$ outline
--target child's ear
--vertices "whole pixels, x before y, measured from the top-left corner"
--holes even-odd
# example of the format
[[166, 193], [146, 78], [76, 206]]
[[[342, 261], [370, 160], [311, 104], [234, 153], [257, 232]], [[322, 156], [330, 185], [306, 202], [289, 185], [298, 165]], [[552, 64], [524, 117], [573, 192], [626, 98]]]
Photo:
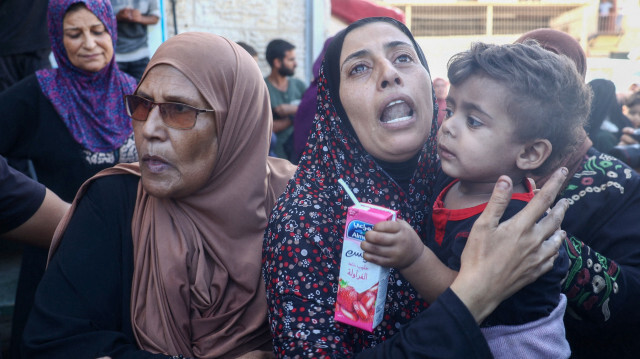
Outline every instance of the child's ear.
[[552, 144], [546, 139], [537, 139], [532, 142], [525, 144], [517, 157], [516, 164], [519, 169], [531, 171], [536, 169], [542, 165], [550, 155], [552, 150]]

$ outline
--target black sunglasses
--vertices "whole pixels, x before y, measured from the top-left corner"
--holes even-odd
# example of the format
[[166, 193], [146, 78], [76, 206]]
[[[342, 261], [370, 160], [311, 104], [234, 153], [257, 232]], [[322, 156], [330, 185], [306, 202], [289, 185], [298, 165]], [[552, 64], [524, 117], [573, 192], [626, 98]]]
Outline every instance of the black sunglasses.
[[183, 130], [192, 129], [195, 125], [199, 113], [216, 112], [211, 109], [201, 109], [185, 104], [172, 102], [158, 103], [136, 95], [124, 95], [124, 101], [127, 113], [133, 120], [145, 122], [148, 118], [148, 116], [154, 106], [158, 106], [163, 123], [169, 127]]

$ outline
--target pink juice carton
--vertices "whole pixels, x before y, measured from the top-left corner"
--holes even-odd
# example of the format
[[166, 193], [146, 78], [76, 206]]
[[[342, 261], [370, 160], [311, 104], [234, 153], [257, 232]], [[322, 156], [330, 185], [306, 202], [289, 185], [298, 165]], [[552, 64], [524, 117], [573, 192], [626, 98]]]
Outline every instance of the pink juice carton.
[[378, 222], [396, 219], [396, 211], [386, 208], [365, 203], [359, 203], [348, 208], [343, 241], [342, 257], [340, 265], [339, 286], [335, 310], [335, 320], [366, 330], [371, 332], [383, 320], [389, 272], [390, 269], [365, 261], [363, 257], [363, 252], [360, 247], [360, 243], [365, 240], [365, 233], [373, 227]]

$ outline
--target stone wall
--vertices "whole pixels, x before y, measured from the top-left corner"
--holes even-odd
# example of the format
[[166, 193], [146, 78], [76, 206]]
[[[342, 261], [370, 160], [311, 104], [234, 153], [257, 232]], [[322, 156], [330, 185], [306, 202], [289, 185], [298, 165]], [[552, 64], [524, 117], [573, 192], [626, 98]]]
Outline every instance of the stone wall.
[[[259, 55], [259, 65], [265, 76], [271, 71], [265, 58], [265, 50], [269, 41], [275, 38], [281, 38], [290, 42], [296, 46], [297, 67], [295, 76], [306, 81], [305, 55], [307, 51], [305, 41], [306, 11], [305, 5], [308, 1], [301, 0], [176, 0], [176, 8], [177, 28], [179, 33], [190, 31], [200, 31], [218, 34], [234, 41], [242, 41], [254, 47]], [[168, 37], [175, 35], [171, 0], [164, 0], [166, 27], [166, 33]]]

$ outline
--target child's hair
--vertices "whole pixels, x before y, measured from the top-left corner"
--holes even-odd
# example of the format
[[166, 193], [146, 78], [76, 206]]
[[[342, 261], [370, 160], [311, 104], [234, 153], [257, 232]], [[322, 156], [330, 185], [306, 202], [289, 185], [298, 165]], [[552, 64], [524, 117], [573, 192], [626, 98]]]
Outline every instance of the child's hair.
[[626, 98], [624, 105], [628, 108], [638, 105], [640, 105], [640, 92], [634, 92]]
[[473, 76], [486, 76], [504, 85], [510, 94], [504, 101], [507, 112], [516, 125], [516, 140], [523, 142], [540, 138], [549, 140], [552, 146], [552, 151], [548, 159], [539, 167], [531, 172], [535, 175], [544, 175], [555, 169], [563, 158], [579, 146], [583, 126], [589, 114], [591, 99], [591, 91], [577, 71], [574, 63], [564, 55], [559, 55], [544, 49], [534, 40], [528, 40], [524, 43], [501, 45], [474, 43], [469, 50], [455, 55], [448, 62], [448, 77], [452, 86], [457, 86]]

